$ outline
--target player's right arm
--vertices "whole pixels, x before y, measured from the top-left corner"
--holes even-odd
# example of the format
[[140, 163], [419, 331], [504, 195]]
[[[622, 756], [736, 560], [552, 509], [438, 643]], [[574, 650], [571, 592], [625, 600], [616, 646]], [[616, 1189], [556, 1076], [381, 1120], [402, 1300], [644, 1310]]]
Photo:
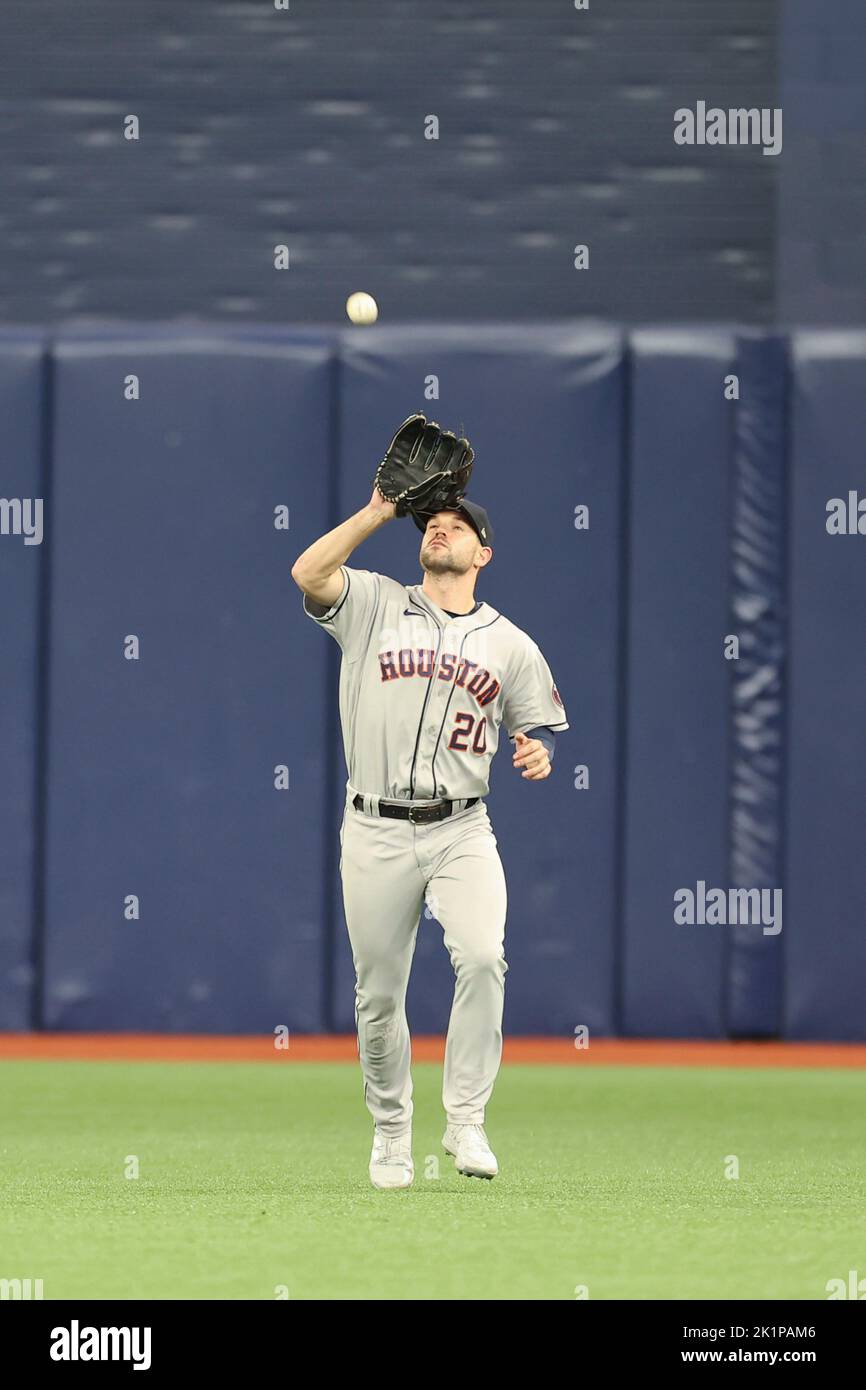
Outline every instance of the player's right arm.
[[341, 594], [344, 582], [341, 567], [362, 541], [395, 516], [395, 505], [385, 500], [375, 487], [370, 502], [357, 513], [317, 540], [298, 557], [291, 570], [292, 578], [307, 597], [327, 608], [334, 604]]

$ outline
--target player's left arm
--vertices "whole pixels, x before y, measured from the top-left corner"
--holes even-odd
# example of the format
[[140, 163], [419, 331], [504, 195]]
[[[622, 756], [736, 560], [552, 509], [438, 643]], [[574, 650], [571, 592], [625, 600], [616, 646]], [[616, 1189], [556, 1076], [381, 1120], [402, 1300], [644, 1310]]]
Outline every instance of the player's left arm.
[[525, 733], [519, 732], [514, 735], [515, 747], [512, 766], [521, 771], [521, 775], [529, 780], [544, 780], [551, 773], [555, 744], [555, 734], [547, 725]]
[[509, 680], [504, 696], [503, 721], [514, 744], [513, 765], [525, 780], [542, 781], [550, 775], [555, 734], [569, 728], [565, 710], [548, 664], [536, 644], [529, 639], [518, 667]]

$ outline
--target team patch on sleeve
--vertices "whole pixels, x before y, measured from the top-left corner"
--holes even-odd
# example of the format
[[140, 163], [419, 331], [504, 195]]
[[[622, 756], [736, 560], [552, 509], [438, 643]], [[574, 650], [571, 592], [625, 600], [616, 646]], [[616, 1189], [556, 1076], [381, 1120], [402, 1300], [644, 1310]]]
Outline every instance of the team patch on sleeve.
[[552, 696], [556, 704], [561, 708], [563, 708], [563, 703], [555, 683], [552, 683]]

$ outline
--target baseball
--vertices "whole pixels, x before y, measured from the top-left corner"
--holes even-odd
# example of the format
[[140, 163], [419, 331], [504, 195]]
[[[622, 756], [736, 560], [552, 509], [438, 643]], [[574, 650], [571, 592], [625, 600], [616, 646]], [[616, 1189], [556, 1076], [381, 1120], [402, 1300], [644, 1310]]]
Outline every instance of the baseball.
[[366, 325], [374, 323], [378, 317], [378, 307], [374, 298], [365, 292], [355, 292], [348, 299], [346, 303], [346, 313], [352, 322], [359, 325]]

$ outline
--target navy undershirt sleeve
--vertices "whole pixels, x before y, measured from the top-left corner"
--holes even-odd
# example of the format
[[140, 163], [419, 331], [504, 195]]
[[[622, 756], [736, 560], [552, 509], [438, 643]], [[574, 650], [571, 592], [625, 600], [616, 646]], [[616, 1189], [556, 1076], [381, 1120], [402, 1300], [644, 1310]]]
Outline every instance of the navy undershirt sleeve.
[[528, 738], [539, 739], [544, 746], [552, 763], [554, 757], [555, 745], [555, 732], [548, 726], [541, 726], [531, 730], [527, 734]]

